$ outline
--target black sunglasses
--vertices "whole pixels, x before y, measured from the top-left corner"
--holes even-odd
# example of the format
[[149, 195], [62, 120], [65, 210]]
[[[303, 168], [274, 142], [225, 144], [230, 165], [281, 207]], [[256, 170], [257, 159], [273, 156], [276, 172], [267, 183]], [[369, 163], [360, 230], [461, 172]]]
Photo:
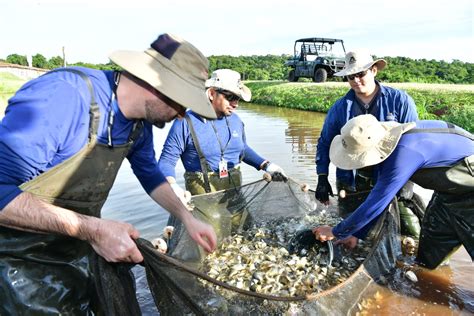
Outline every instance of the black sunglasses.
[[346, 76], [348, 80], [354, 80], [356, 78], [361, 78], [365, 76], [370, 69], [371, 71], [371, 68], [364, 71], [360, 72], [359, 72], [355, 74], [353, 74]]
[[229, 102], [239, 101], [240, 99], [240, 97], [230, 92], [223, 90], [216, 90], [216, 92], [220, 94]]

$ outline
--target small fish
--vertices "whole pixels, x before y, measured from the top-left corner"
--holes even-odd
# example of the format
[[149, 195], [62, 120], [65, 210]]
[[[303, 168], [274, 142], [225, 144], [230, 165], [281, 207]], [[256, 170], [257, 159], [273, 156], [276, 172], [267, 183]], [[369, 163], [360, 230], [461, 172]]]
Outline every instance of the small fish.
[[160, 252], [162, 253], [166, 253], [168, 248], [166, 241], [162, 238], [156, 238], [152, 240], [151, 241], [152, 245]]
[[409, 270], [405, 272], [405, 277], [412, 282], [415, 283], [419, 280], [418, 279], [416, 275], [413, 271]]
[[163, 233], [164, 237], [168, 240], [170, 239], [174, 231], [174, 226], [166, 226], [165, 228], [164, 226]]

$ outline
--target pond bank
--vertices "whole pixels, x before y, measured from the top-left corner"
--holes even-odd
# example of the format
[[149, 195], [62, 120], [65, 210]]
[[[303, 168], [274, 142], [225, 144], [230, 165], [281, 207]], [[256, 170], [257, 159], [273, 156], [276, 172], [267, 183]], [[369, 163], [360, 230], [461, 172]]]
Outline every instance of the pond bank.
[[[414, 99], [420, 119], [438, 119], [448, 121], [474, 133], [474, 85], [435, 84], [413, 83], [387, 83], [386, 85], [407, 91]], [[321, 83], [303, 82], [291, 83], [284, 81], [249, 81], [245, 83], [252, 91], [252, 103], [320, 112], [326, 113], [336, 100], [344, 95], [349, 90], [349, 85], [344, 82], [331, 82]], [[0, 73], [0, 118], [3, 117], [8, 100], [26, 81], [10, 74]]]
[[[385, 85], [405, 90], [415, 101], [420, 119], [438, 119], [451, 122], [473, 133], [474, 129], [474, 85], [429, 84], [401, 83], [389, 83]], [[349, 88], [349, 84], [338, 82], [314, 83], [307, 82], [293, 83], [282, 81], [250, 81], [245, 83], [252, 91], [252, 103], [312, 111], [327, 112], [337, 99], [346, 94]]]

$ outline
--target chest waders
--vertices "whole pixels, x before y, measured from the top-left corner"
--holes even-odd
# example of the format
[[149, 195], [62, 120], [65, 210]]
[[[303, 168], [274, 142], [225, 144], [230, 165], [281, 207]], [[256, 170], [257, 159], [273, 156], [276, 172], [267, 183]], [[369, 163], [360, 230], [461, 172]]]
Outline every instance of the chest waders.
[[[239, 167], [235, 167], [228, 170], [228, 176], [220, 179], [219, 172], [213, 172], [209, 166], [201, 149], [199, 141], [192, 122], [189, 116], [184, 116], [187, 122], [189, 127], [192, 139], [200, 160], [201, 172], [185, 172], [184, 176], [186, 189], [193, 195], [199, 195], [223, 190], [232, 189], [238, 190], [242, 183], [242, 175]], [[214, 209], [212, 204], [206, 206], [206, 208], [201, 210], [197, 205], [194, 211], [195, 216], [204, 220], [213, 226], [219, 244], [225, 236], [227, 230], [236, 229], [241, 226], [242, 212], [237, 212], [233, 211], [234, 206], [239, 206], [246, 201], [241, 194], [232, 190], [230, 194], [226, 194], [223, 199], [228, 199], [228, 210], [219, 209], [219, 208]], [[182, 227], [183, 225], [178, 224], [178, 219], [170, 215], [168, 225], [176, 227]], [[203, 251], [199, 249], [195, 251]], [[216, 203], [215, 207], [219, 206]]]
[[[412, 181], [423, 187], [434, 191], [423, 218], [418, 252], [416, 260], [421, 264], [431, 269], [435, 268], [463, 244], [473, 261], [474, 259], [474, 154], [463, 159], [452, 167], [440, 167], [420, 169], [411, 177]], [[448, 128], [430, 129], [413, 129], [406, 133], [453, 133], [474, 140], [473, 134], [458, 130], [448, 124]]]
[[[91, 272], [88, 257], [94, 249], [86, 242], [67, 236], [26, 232], [0, 226], [0, 269], [1, 273], [0, 298], [1, 302], [0, 315], [55, 315], [59, 314], [74, 315], [93, 315], [95, 295], [94, 282]], [[139, 131], [136, 124], [127, 144], [113, 147], [97, 143], [97, 132], [100, 115], [99, 108], [95, 100], [93, 88], [87, 75], [74, 69], [63, 69], [83, 77], [91, 93], [89, 137], [88, 143], [78, 153], [30, 181], [22, 184], [20, 188], [51, 204], [72, 210], [78, 213], [90, 216], [100, 217], [100, 212], [115, 179], [122, 162]], [[41, 210], [30, 210], [35, 213]]]
[[194, 129], [192, 121], [189, 116], [185, 116], [197, 152], [199, 157], [202, 172], [185, 172], [184, 176], [186, 188], [192, 195], [197, 195], [207, 193], [234, 188], [241, 186], [242, 180], [241, 172], [239, 167], [228, 169], [228, 177], [222, 178], [219, 177], [219, 172], [213, 172], [209, 167], [200, 146], [199, 140]]

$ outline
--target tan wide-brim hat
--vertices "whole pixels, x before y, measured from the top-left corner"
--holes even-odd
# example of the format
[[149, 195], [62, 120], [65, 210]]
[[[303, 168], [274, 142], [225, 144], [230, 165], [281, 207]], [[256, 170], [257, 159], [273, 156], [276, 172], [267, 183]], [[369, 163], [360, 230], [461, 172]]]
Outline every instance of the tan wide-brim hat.
[[205, 57], [198, 49], [188, 42], [174, 35], [166, 34], [162, 34], [151, 45], [151, 47], [143, 52], [131, 51], [115, 51], [109, 56], [110, 60], [128, 72], [149, 84], [163, 94], [184, 107], [189, 108], [198, 114], [205, 117], [212, 119], [216, 118], [216, 114], [205, 92], [205, 81], [208, 75], [208, 61]]
[[213, 88], [225, 90], [231, 92], [247, 102], [251, 101], [251, 90], [246, 86], [242, 83], [240, 74], [234, 70], [226, 69], [220, 69], [214, 71], [209, 79], [204, 83], [207, 88]]
[[336, 76], [346, 76], [364, 71], [371, 68], [375, 63], [378, 71], [384, 69], [387, 63], [384, 59], [378, 59], [374, 61], [372, 57], [368, 52], [362, 51], [351, 51], [346, 54], [345, 59], [345, 64], [344, 69], [334, 74]]
[[378, 164], [388, 158], [395, 149], [403, 133], [417, 126], [414, 122], [401, 124], [396, 122], [380, 122], [371, 114], [357, 116], [353, 118], [346, 123], [341, 130], [341, 135], [337, 135], [333, 140], [330, 147], [330, 161], [339, 168], [348, 170], [359, 169], [364, 167]]

